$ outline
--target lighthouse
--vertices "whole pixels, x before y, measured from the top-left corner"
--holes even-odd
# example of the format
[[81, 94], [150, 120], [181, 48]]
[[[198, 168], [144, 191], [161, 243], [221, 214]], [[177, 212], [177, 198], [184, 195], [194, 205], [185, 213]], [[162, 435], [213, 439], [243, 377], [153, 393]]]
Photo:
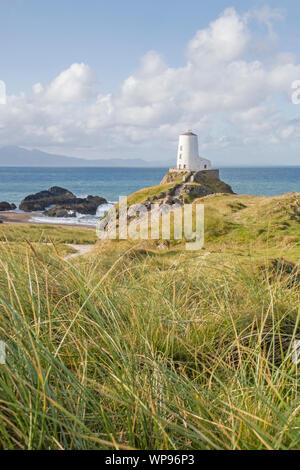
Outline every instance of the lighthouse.
[[198, 147], [198, 136], [189, 130], [179, 136], [178, 152], [177, 157], [177, 170], [202, 171], [211, 170], [212, 166], [210, 161], [199, 156]]

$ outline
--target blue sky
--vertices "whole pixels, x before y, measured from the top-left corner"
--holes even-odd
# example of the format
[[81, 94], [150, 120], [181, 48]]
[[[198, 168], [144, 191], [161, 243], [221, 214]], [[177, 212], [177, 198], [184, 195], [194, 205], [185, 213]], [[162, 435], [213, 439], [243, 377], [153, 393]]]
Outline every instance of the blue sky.
[[[288, 97], [291, 81], [300, 79], [300, 11], [298, 2], [293, 0], [279, 1], [254, 1], [233, 2], [214, 0], [210, 2], [169, 0], [160, 1], [114, 0], [0, 0], [0, 80], [5, 81], [7, 92], [7, 105], [0, 107], [0, 145], [21, 145], [53, 152], [90, 158], [141, 157], [150, 160], [170, 160], [175, 152], [178, 132], [186, 125], [198, 132], [201, 154], [220, 163], [236, 164], [243, 154], [242, 164], [258, 164], [263, 157], [266, 164], [280, 164], [283, 152], [288, 149], [288, 164], [299, 164], [300, 137], [298, 119], [300, 108], [292, 104]], [[219, 51], [213, 64], [209, 52], [223, 47], [217, 36], [223, 33], [223, 23], [228, 30], [227, 57], [223, 60]], [[230, 83], [243, 83], [246, 73], [250, 83], [256, 79], [262, 83], [247, 96], [247, 89], [230, 90]], [[219, 107], [210, 96], [209, 82], [214, 83], [219, 73], [224, 84], [217, 86], [216, 94], [221, 103]], [[237, 50], [236, 45], [240, 40], [243, 46]], [[188, 72], [189, 63], [195, 68]], [[260, 127], [255, 131], [255, 124], [261, 123]], [[235, 35], [231, 34], [231, 21]]]
[[204, 28], [228, 7], [233, 6], [239, 13], [254, 8], [259, 8], [267, 4], [274, 8], [282, 8], [283, 4], [286, 11], [287, 20], [276, 26], [276, 30], [280, 37], [280, 48], [293, 52], [300, 56], [300, 10], [298, 0], [272, 1], [252, 1], [234, 2], [219, 0], [204, 2], [197, 0], [150, 0], [109, 0], [0, 0], [0, 38], [2, 46], [0, 63], [1, 79], [6, 81], [11, 92], [16, 93], [22, 90], [28, 90], [36, 81], [47, 82], [65, 68], [74, 62], [87, 62], [98, 74], [103, 90], [111, 91], [121, 83], [137, 66], [141, 57], [150, 50], [158, 50], [171, 67], [185, 64], [185, 46], [198, 29]]

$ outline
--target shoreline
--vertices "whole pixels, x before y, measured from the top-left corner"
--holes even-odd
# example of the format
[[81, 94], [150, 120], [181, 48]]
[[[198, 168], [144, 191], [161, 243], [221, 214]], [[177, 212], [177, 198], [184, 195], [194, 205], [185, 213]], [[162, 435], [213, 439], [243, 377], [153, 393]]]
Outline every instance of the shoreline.
[[[53, 223], [49, 222], [49, 219], [43, 223], [44, 222], [37, 222], [29, 220], [34, 216], [30, 213], [18, 213], [11, 211], [7, 212], [3, 211], [4, 212], [0, 212], [0, 218], [3, 222], [3, 224], [0, 224], [0, 229], [2, 225], [23, 225], [27, 224], [32, 225], [48, 225], [62, 227], [66, 227], [87, 228], [95, 230], [96, 226], [87, 225], [81, 224], [83, 225], [69, 223], [67, 224], [57, 223]], [[43, 216], [38, 216], [41, 217]]]

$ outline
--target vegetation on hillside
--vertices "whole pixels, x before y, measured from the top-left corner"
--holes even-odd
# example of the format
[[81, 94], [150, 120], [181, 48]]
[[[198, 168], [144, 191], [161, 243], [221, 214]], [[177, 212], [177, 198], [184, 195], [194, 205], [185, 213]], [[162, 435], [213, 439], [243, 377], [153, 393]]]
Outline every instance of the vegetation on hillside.
[[300, 338], [300, 235], [299, 196], [294, 194], [271, 198], [214, 194], [195, 202], [205, 202], [206, 224], [206, 244], [200, 252], [186, 252], [183, 243], [172, 241], [169, 250], [159, 251], [156, 241], [119, 241], [99, 242], [90, 254], [66, 262], [60, 242], [70, 242], [70, 229], [78, 241], [82, 235], [75, 228], [59, 231], [59, 249], [44, 244], [44, 236], [32, 244], [25, 242], [17, 252], [14, 240], [1, 244], [0, 277], [0, 338], [7, 344], [7, 362], [0, 366], [0, 448], [9, 449], [299, 449], [299, 369], [291, 360], [294, 340]]

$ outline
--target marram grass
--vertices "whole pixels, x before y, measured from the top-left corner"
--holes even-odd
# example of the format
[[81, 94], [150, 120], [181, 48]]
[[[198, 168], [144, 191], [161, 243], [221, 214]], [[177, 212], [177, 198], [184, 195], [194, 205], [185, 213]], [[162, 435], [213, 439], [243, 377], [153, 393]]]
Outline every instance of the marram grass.
[[272, 270], [268, 260], [258, 268], [257, 261], [247, 257], [247, 265], [236, 256], [234, 260], [212, 253], [159, 252], [126, 243], [100, 249], [88, 256], [69, 261], [64, 260], [60, 251], [41, 246], [33, 248], [25, 245], [18, 253], [7, 244], [1, 252], [0, 271], [0, 338], [7, 344], [7, 363], [0, 367], [0, 447], [4, 449], [293, 449], [300, 449], [300, 428], [299, 371], [291, 361], [292, 342], [299, 337], [299, 278], [295, 274], [293, 283], [281, 270]]

